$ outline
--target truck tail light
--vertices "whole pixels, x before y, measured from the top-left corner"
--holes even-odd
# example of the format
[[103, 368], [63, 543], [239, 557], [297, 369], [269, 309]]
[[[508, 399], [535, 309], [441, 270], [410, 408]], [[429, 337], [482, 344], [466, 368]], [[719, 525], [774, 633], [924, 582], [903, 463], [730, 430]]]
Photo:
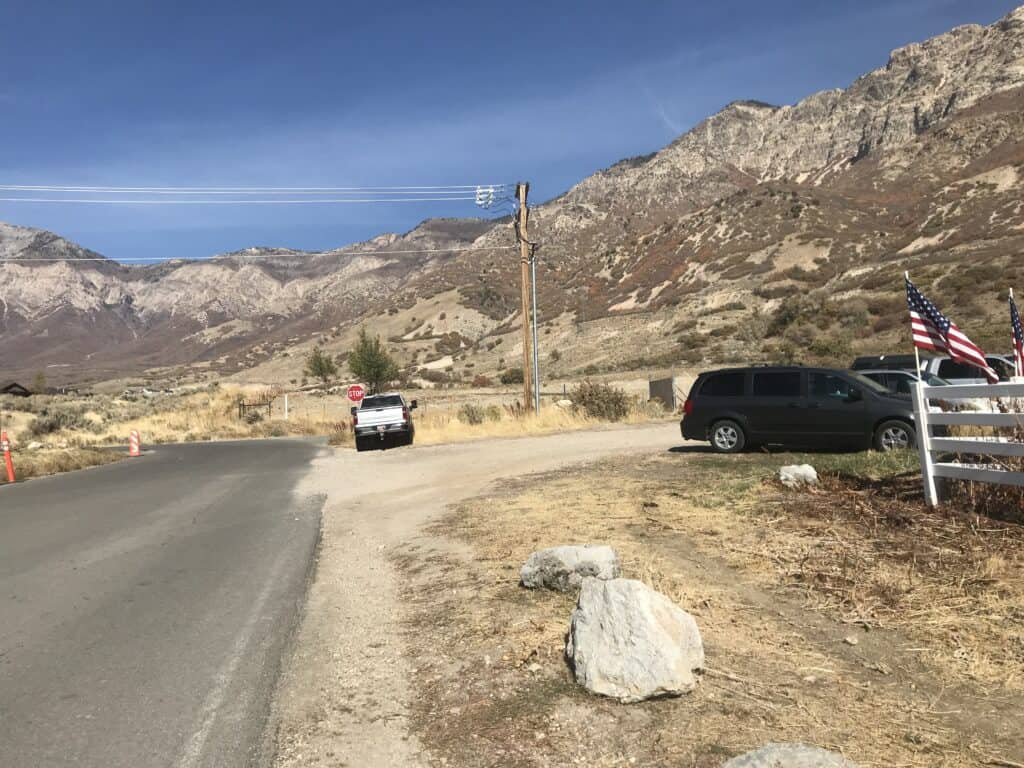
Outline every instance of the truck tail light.
[[684, 415], [688, 416], [692, 414], [693, 408], [694, 407], [692, 399], [687, 398], [684, 404], [683, 411]]
[[409, 418], [409, 412], [408, 408], [403, 406], [402, 410], [402, 414], [403, 420], [408, 420]]
[[358, 424], [358, 418], [357, 413], [353, 412], [352, 415], [352, 425], [355, 426]]

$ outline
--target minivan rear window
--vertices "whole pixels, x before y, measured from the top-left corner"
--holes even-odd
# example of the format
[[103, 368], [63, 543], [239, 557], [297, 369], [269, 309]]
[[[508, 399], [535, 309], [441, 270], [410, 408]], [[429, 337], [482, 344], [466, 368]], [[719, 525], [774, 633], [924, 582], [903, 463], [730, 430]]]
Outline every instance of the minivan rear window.
[[753, 386], [752, 391], [754, 396], [769, 397], [800, 397], [800, 371], [787, 371], [785, 372], [757, 372], [753, 374]]
[[739, 397], [744, 395], [744, 383], [745, 373], [741, 371], [715, 374], [708, 377], [703, 384], [700, 392], [701, 396], [722, 397]]

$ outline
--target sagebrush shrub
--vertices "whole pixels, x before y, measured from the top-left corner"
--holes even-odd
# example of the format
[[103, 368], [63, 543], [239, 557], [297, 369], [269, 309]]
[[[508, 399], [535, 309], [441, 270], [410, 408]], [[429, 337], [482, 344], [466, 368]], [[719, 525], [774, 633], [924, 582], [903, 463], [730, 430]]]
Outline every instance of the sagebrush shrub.
[[629, 411], [629, 398], [624, 390], [605, 384], [585, 380], [574, 388], [570, 393], [570, 399], [573, 403], [575, 409], [581, 410], [591, 418], [608, 421], [618, 421], [626, 417]]
[[520, 367], [511, 367], [500, 373], [500, 379], [501, 383], [507, 385], [512, 384], [523, 383], [524, 379], [523, 369]]
[[80, 411], [68, 410], [48, 411], [40, 413], [32, 422], [29, 428], [30, 433], [36, 437], [48, 435], [64, 429], [73, 430], [91, 429], [93, 426]]
[[467, 403], [460, 407], [458, 414], [459, 420], [470, 425], [478, 425], [483, 423], [487, 415], [485, 410], [481, 406], [471, 403]]

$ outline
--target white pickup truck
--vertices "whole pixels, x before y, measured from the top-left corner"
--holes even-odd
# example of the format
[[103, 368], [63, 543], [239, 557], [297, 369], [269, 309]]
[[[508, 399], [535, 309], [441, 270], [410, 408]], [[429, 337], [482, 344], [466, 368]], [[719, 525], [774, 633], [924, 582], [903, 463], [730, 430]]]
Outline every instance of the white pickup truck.
[[389, 442], [393, 445], [411, 445], [414, 439], [415, 429], [411, 412], [417, 408], [417, 401], [413, 400], [407, 404], [403, 396], [397, 393], [384, 393], [364, 397], [359, 405], [351, 409], [357, 451], [364, 451], [376, 446], [383, 448]]

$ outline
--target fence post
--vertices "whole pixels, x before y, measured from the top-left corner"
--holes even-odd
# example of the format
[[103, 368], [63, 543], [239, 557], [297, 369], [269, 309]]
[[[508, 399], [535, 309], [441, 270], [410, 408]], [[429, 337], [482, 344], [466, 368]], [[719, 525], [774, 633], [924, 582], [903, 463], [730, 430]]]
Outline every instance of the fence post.
[[931, 452], [931, 439], [930, 426], [928, 420], [928, 404], [923, 392], [924, 386], [924, 381], [918, 380], [913, 386], [913, 400], [917, 440], [920, 457], [925, 499], [928, 506], [936, 506], [939, 502]]
[[287, 421], [289, 420], [289, 397], [288, 393], [284, 393], [284, 420]]

